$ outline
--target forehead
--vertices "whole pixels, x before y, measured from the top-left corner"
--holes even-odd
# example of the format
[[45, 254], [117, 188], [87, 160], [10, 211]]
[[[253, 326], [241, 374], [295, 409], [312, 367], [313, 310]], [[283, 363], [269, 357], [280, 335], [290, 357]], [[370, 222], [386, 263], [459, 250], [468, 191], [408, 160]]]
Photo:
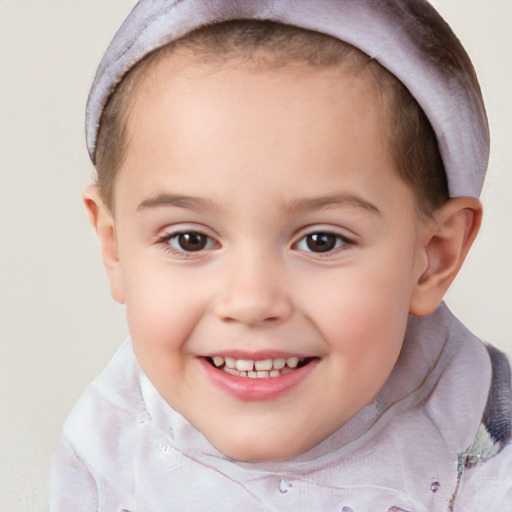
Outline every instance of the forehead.
[[[219, 111], [224, 110], [226, 114], [231, 110], [239, 107], [249, 94], [262, 100], [258, 105], [262, 109], [261, 114], [265, 115], [265, 107], [273, 110], [277, 115], [284, 105], [287, 112], [304, 110], [323, 107], [320, 102], [315, 103], [315, 99], [323, 98], [329, 101], [336, 99], [342, 101], [348, 90], [353, 97], [365, 97], [367, 106], [379, 111], [378, 125], [387, 122], [387, 94], [372, 72], [361, 64], [360, 60], [347, 59], [334, 65], [316, 66], [296, 60], [286, 61], [266, 50], [253, 53], [249, 56], [237, 55], [226, 60], [222, 58], [204, 59], [193, 50], [170, 48], [146, 63], [139, 73], [129, 91], [130, 97], [127, 117], [129, 129], [133, 132], [139, 124], [132, 119], [158, 114], [160, 108], [152, 109], [155, 104], [178, 98], [180, 102], [186, 101], [191, 111], [206, 107], [205, 103], [212, 103], [202, 113], [206, 116], [217, 105]], [[268, 120], [271, 125], [275, 119], [274, 115]], [[287, 96], [291, 101], [282, 102]]]
[[[343, 175], [348, 189], [351, 179], [359, 188], [366, 183], [377, 192], [376, 183], [365, 177], [365, 172], [382, 172], [383, 180], [394, 166], [386, 140], [385, 107], [372, 79], [365, 74], [338, 67], [314, 69], [306, 65], [255, 70], [248, 66], [232, 62], [220, 67], [202, 63], [193, 63], [182, 55], [172, 55], [155, 63], [139, 83], [127, 120], [128, 149], [121, 172], [118, 192], [122, 194], [145, 193], [146, 197], [159, 196], [160, 188], [193, 196], [199, 189], [202, 195], [222, 195], [225, 188], [244, 187], [244, 183], [263, 194], [271, 190], [290, 195], [307, 186], [312, 194], [326, 195], [331, 178]], [[133, 187], [123, 186], [128, 180], [138, 184]]]
[[[355, 71], [351, 65], [343, 65], [315, 68], [303, 63], [296, 63], [271, 67], [254, 57], [248, 61], [239, 59], [226, 62], [198, 62], [191, 52], [170, 53], [154, 61], [141, 77], [134, 91], [127, 119], [128, 139], [132, 148], [140, 139], [151, 145], [159, 133], [151, 133], [151, 137], [145, 137], [143, 132], [154, 132], [153, 125], [167, 125], [176, 132], [191, 135], [205, 142], [203, 130], [213, 123], [227, 131], [236, 117], [239, 123], [238, 130], [249, 129], [248, 123], [258, 123], [261, 133], [252, 133], [252, 136], [263, 136], [285, 120], [298, 128], [307, 126], [311, 137], [319, 136], [318, 130], [329, 128], [332, 134], [349, 130], [355, 116], [370, 117], [370, 123], [381, 136], [376, 139], [381, 143], [386, 131], [386, 104], [370, 72]], [[357, 108], [350, 110], [330, 109], [328, 105], [349, 103], [357, 100]], [[241, 136], [232, 141], [242, 143]], [[138, 147], [136, 151], [142, 151], [144, 147]]]
[[[223, 38], [229, 38], [230, 30], [213, 42], [198, 40], [187, 37], [167, 45], [151, 54], [138, 65], [126, 81], [139, 82], [150, 80], [158, 73], [162, 75], [163, 70], [167, 69], [169, 73], [191, 77], [200, 77], [211, 74], [218, 70], [237, 69], [257, 75], [276, 76], [277, 72], [308, 74], [316, 71], [339, 76], [351, 74], [371, 79], [377, 89], [380, 85], [380, 80], [375, 80], [376, 68], [384, 74], [389, 73], [364, 53], [347, 43], [322, 34], [284, 26], [274, 32], [282, 38], [272, 42], [244, 41], [224, 41]], [[300, 36], [299, 41], [286, 32], [291, 28], [292, 34]], [[202, 29], [197, 37], [204, 36]]]

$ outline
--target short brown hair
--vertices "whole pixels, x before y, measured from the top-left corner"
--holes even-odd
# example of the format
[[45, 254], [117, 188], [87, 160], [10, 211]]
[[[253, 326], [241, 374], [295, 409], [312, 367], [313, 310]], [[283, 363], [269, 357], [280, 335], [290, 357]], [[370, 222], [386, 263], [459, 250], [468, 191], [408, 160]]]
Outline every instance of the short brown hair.
[[270, 21], [250, 20], [235, 20], [202, 27], [146, 56], [126, 75], [110, 98], [102, 114], [96, 149], [97, 179], [103, 199], [108, 208], [112, 209], [115, 180], [123, 163], [126, 151], [125, 129], [129, 102], [141, 77], [154, 61], [171, 52], [181, 49], [187, 50], [201, 62], [223, 62], [234, 59], [240, 59], [263, 69], [271, 69], [296, 64], [305, 64], [315, 67], [325, 67], [349, 65], [351, 69], [369, 74], [374, 80], [383, 97], [387, 109], [388, 125], [387, 136], [398, 173], [413, 191], [418, 212], [426, 216], [449, 198], [446, 176], [433, 129], [421, 108], [401, 82], [377, 62], [349, 44], [327, 35]]

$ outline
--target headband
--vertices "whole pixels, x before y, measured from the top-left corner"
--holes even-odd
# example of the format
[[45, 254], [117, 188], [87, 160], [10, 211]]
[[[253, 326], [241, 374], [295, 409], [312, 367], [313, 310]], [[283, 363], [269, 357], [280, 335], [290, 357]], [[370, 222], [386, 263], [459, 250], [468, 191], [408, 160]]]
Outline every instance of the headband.
[[[448, 26], [425, 0], [140, 0], [128, 16], [112, 40], [100, 64], [89, 95], [86, 113], [86, 132], [89, 155], [94, 164], [96, 141], [103, 110], [115, 88], [129, 70], [147, 54], [171, 42], [204, 25], [238, 19], [268, 20], [320, 32], [334, 37], [352, 45], [377, 61], [404, 84], [423, 110], [434, 130], [446, 172], [450, 197], [479, 196], [487, 168], [489, 152], [489, 134], [485, 110], [469, 58]], [[434, 20], [441, 33], [433, 35], [442, 43], [442, 37], [448, 37], [450, 43], [459, 45], [459, 54], [468, 62], [466, 69], [462, 68], [446, 52], [444, 58], [437, 58], [419, 43], [421, 33], [432, 35], [428, 20]], [[417, 12], [422, 13], [422, 23], [418, 19]]]

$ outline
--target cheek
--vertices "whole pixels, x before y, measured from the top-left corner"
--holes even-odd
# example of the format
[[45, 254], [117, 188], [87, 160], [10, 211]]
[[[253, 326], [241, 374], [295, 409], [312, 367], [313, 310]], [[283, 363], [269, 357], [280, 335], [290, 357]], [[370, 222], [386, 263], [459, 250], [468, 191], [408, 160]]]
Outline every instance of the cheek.
[[374, 262], [369, 262], [339, 271], [336, 276], [327, 276], [321, 281], [316, 281], [316, 293], [312, 293], [305, 286], [302, 296], [309, 301], [310, 316], [315, 319], [315, 323], [332, 350], [338, 353], [342, 362], [350, 373], [356, 370], [362, 375], [368, 375], [371, 382], [375, 372], [386, 377], [394, 366], [403, 342], [408, 315], [410, 292], [410, 280], [402, 271], [410, 261], [406, 258], [396, 259], [396, 255], [389, 254]]
[[125, 277], [126, 306], [128, 322], [131, 335], [135, 345], [144, 345], [147, 350], [166, 350], [173, 351], [181, 348], [203, 312], [204, 306], [203, 293], [205, 289], [192, 279], [187, 274], [171, 268], [164, 262], [157, 262], [153, 261], [146, 264], [130, 264], [130, 274]]
[[144, 372], [166, 400], [173, 404], [176, 396], [188, 396], [187, 383], [187, 373], [190, 367], [187, 341], [204, 311], [202, 294], [190, 281], [170, 272], [168, 268], [159, 269], [154, 265], [130, 276], [126, 288], [126, 307], [129, 330], [136, 356]]
[[328, 326], [323, 331], [323, 337], [329, 341], [331, 353], [335, 357], [331, 360], [336, 367], [334, 373], [340, 376], [340, 388], [355, 390], [354, 396], [345, 398], [353, 411], [367, 404], [377, 395], [393, 370], [402, 348], [407, 322], [408, 312], [406, 306], [401, 299], [390, 297], [376, 293], [376, 288], [372, 288], [372, 293], [354, 293], [343, 301], [339, 310], [332, 313], [331, 318], [336, 318], [335, 322], [324, 319], [322, 325]]
[[361, 293], [352, 295], [342, 301], [336, 311], [331, 310], [331, 321], [325, 315], [321, 323], [325, 339], [329, 339], [332, 349], [346, 355], [351, 364], [366, 366], [370, 364], [379, 366], [387, 362], [393, 365], [403, 341], [408, 314], [406, 302], [400, 298]]

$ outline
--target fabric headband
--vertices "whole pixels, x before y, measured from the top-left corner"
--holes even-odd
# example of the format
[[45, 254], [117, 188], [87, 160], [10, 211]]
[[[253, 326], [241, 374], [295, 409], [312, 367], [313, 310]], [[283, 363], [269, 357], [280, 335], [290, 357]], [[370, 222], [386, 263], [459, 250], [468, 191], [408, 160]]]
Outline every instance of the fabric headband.
[[[86, 110], [86, 130], [88, 150], [91, 160], [95, 163], [95, 146], [102, 112], [110, 96], [125, 74], [147, 54], [203, 25], [237, 19], [269, 20], [327, 34], [355, 46], [395, 75], [407, 88], [426, 114], [435, 132], [446, 172], [451, 197], [469, 196], [478, 197], [481, 191], [489, 157], [489, 135], [486, 115], [476, 82], [469, 80], [467, 71], [462, 71], [451, 64], [449, 59], [436, 59], [418, 44], [418, 34], [429, 28], [421, 25], [414, 13], [417, 9], [427, 13], [442, 29], [442, 35], [459, 42], [431, 5], [421, 0], [140, 0], [115, 35], [101, 62], [91, 89]], [[460, 52], [469, 60], [462, 47]]]

